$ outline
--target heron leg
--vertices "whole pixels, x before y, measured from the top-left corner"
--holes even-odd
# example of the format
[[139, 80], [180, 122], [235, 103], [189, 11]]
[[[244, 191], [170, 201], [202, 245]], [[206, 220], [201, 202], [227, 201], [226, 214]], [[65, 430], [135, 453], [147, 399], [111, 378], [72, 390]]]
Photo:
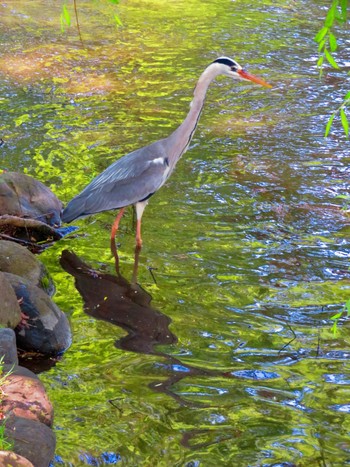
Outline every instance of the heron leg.
[[140, 250], [142, 247], [141, 226], [141, 221], [144, 210], [147, 204], [147, 200], [144, 201], [136, 203], [136, 213], [137, 217], [136, 232], [136, 250]]
[[115, 264], [117, 275], [119, 275], [119, 259], [116, 246], [115, 239], [116, 233], [118, 229], [120, 221], [124, 213], [125, 209], [126, 208], [121, 208], [112, 226], [111, 233], [110, 245], [111, 251], [115, 260]]
[[115, 241], [116, 232], [118, 231], [120, 221], [124, 213], [125, 209], [126, 208], [121, 208], [112, 226], [111, 233], [111, 241]]
[[141, 227], [141, 219], [139, 220], [137, 220], [136, 231], [136, 250], [140, 250], [142, 247]]

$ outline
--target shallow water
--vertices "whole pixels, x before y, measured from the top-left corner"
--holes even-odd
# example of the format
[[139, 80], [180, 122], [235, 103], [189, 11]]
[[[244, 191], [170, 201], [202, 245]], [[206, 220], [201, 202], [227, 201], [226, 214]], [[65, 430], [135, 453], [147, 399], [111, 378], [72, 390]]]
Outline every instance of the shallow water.
[[[348, 88], [345, 72], [326, 69], [321, 80], [315, 67], [317, 52], [313, 38], [322, 21], [327, 2], [263, 1], [255, 5], [245, 1], [128, 1], [115, 8], [104, 2], [78, 2], [81, 42], [74, 22], [63, 34], [60, 30], [61, 3], [32, 1], [0, 2], [1, 42], [0, 69], [1, 135], [1, 168], [27, 172], [48, 184], [65, 203], [73, 197], [99, 172], [123, 154], [169, 134], [185, 117], [198, 74], [218, 55], [229, 55], [274, 85], [272, 90], [219, 78], [210, 88], [202, 118], [190, 148], [165, 186], [151, 199], [143, 219], [143, 248], [139, 259], [138, 288], [132, 288], [134, 236], [132, 210], [124, 217], [118, 238], [121, 276], [118, 281], [109, 247], [109, 230], [115, 215], [110, 212], [75, 222], [80, 229], [40, 255], [56, 281], [56, 302], [70, 317], [74, 338], [72, 346], [52, 368], [41, 375], [55, 407], [55, 427], [58, 443], [54, 465], [209, 466], [313, 465], [340, 466], [350, 463], [349, 422], [350, 377], [349, 372], [350, 339], [347, 323], [340, 323], [337, 337], [332, 335], [330, 316], [341, 310], [350, 295], [349, 268], [349, 220], [345, 201], [337, 196], [349, 193], [349, 145], [336, 121], [330, 139], [322, 138], [328, 116]], [[344, 33], [339, 39], [339, 64], [348, 66], [348, 41]], [[80, 260], [99, 274], [81, 275], [73, 265]], [[116, 10], [124, 25], [117, 28], [112, 17]]]

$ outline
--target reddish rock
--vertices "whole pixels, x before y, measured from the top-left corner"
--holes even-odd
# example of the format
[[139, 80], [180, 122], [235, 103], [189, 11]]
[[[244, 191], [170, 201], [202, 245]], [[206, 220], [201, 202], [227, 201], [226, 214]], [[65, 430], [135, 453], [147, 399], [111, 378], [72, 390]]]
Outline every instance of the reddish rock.
[[27, 459], [26, 458], [15, 453], [11, 451], [0, 451], [0, 466], [9, 467], [34, 467], [32, 463]]
[[13, 367], [4, 365], [4, 373], [11, 372], [6, 377], [2, 387], [2, 408], [3, 414], [7, 417], [12, 414], [21, 417], [38, 421], [52, 427], [53, 417], [53, 408], [51, 403], [48, 398], [43, 385], [36, 375], [29, 370], [21, 367]]
[[5, 437], [14, 443], [13, 451], [18, 454], [28, 459], [36, 467], [48, 467], [54, 455], [56, 443], [55, 435], [51, 429], [46, 425], [40, 422], [12, 415], [7, 419], [5, 421]]

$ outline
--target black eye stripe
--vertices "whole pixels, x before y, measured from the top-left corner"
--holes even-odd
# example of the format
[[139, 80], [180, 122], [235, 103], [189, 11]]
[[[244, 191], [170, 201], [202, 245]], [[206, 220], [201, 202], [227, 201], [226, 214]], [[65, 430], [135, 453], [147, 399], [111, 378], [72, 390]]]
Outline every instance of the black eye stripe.
[[231, 67], [236, 65], [234, 61], [230, 59], [225, 57], [222, 57], [217, 59], [212, 63], [220, 63], [228, 66]]
[[237, 71], [238, 67], [237, 63], [231, 59], [226, 57], [221, 57], [217, 59], [212, 63], [218, 63], [223, 64], [231, 68], [232, 71]]

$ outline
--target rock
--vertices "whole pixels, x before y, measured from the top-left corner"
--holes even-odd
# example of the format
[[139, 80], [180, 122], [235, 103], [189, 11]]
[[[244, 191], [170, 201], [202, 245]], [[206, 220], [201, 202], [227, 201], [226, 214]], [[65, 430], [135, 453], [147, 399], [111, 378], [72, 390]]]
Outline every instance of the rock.
[[40, 381], [38, 376], [30, 370], [24, 367], [16, 365], [17, 366], [9, 365], [4, 365], [3, 373], [9, 373], [20, 376], [29, 377], [35, 380], [36, 380]]
[[39, 253], [52, 244], [60, 239], [69, 232], [66, 233], [66, 229], [57, 229], [57, 230], [43, 222], [33, 219], [26, 219], [15, 216], [7, 215], [0, 216], [0, 238], [14, 241], [24, 245], [34, 253]]
[[11, 365], [18, 365], [18, 358], [17, 353], [16, 338], [15, 333], [13, 329], [7, 328], [0, 328], [0, 359], [3, 358], [3, 363]]
[[6, 467], [34, 467], [32, 463], [27, 459], [13, 452], [9, 451], [0, 451], [0, 465]]
[[54, 292], [54, 284], [44, 264], [39, 261], [33, 253], [32, 253], [26, 248], [18, 244], [11, 241], [0, 240], [0, 271], [11, 273], [27, 279], [35, 285], [43, 289], [47, 293], [52, 296]]
[[6, 277], [4, 273], [0, 272], [0, 295], [1, 299], [0, 306], [0, 326], [14, 328], [20, 323], [21, 319], [21, 312], [16, 295], [11, 284]]
[[25, 368], [17, 366], [13, 367], [9, 365], [5, 365], [3, 369], [3, 374], [7, 375], [1, 387], [3, 392], [2, 399], [2, 411], [5, 418], [13, 414], [19, 417], [38, 421], [46, 425], [51, 427], [53, 422], [53, 407], [47, 396], [44, 386], [35, 374]]
[[5, 436], [14, 443], [13, 451], [18, 454], [30, 460], [35, 467], [48, 467], [54, 455], [56, 443], [55, 436], [52, 430], [44, 424], [37, 421], [11, 415], [5, 422]]
[[15, 172], [3, 172], [0, 176], [0, 215], [8, 214], [13, 216], [17, 216], [21, 218], [28, 218], [40, 221], [54, 227], [59, 227], [61, 223], [61, 218], [62, 204], [49, 188], [37, 180], [27, 175]]
[[50, 298], [47, 294], [27, 280], [18, 276], [8, 273], [3, 273], [11, 284], [20, 303], [21, 312], [28, 317], [27, 322], [23, 323], [15, 329], [17, 340], [17, 347], [22, 350], [33, 351], [50, 356], [59, 354], [68, 348], [71, 342], [71, 332], [68, 320], [66, 316]]

